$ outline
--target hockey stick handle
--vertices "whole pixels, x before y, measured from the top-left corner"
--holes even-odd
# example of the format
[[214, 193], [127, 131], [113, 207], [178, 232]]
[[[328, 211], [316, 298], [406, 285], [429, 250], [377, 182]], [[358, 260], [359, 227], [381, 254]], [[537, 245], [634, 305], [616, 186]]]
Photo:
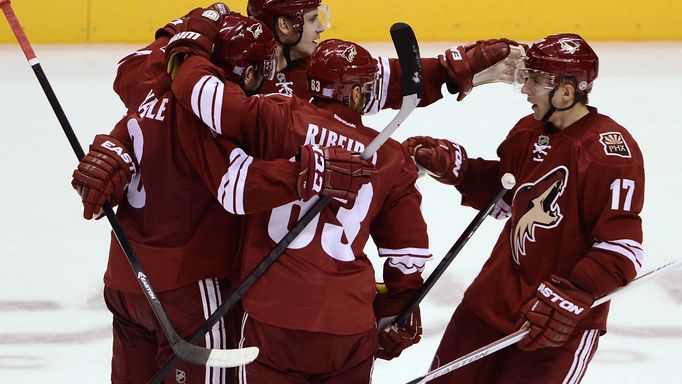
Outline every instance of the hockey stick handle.
[[[425, 375], [411, 381], [406, 384], [425, 383], [471, 363], [499, 350], [516, 343], [525, 337], [529, 330], [529, 326], [527, 322], [521, 329], [509, 335], [450, 362], [429, 372]], [[667, 263], [635, 279], [625, 286], [617, 289], [610, 293], [596, 300], [591, 307], [593, 308], [602, 304], [610, 300], [614, 297], [648, 282], [681, 266], [682, 264], [682, 259], [678, 259]]]
[[[210, 350], [192, 345], [181, 339], [172, 325], [142, 267], [110, 204], [105, 202], [102, 208], [123, 251], [126, 256], [138, 282], [174, 352], [184, 360], [197, 364], [203, 364], [219, 366], [235, 366], [228, 351]], [[26, 35], [10, 5], [10, 0], [0, 0], [0, 5], [19, 44], [35, 74], [63, 130], [79, 162], [85, 154], [57, 97], [52, 88]], [[240, 351], [238, 365], [244, 365], [243, 360], [253, 361], [257, 354], [257, 350]]]
[[514, 176], [510, 173], [505, 173], [501, 178], [501, 187], [487, 203], [476, 215], [423, 284], [418, 294], [404, 310], [395, 318], [382, 318], [376, 326], [379, 333], [393, 324], [400, 324], [409, 318], [409, 317], [417, 308], [421, 302], [433, 287], [466, 244], [503, 196], [515, 186], [516, 182]]

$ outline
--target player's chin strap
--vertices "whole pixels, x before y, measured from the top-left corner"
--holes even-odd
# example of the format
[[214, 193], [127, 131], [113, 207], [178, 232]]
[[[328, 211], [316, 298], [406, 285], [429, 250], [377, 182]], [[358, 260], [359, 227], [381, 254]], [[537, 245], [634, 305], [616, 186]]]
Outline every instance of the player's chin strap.
[[[301, 28], [301, 31], [299, 31], [297, 40], [292, 44], [287, 44], [283, 42], [280, 38], [278, 33], [274, 33], [276, 41], [282, 46], [282, 51], [287, 67], [292, 63], [290, 52], [291, 47], [295, 46], [301, 41], [303, 32]], [[276, 28], [276, 21], [273, 23], [272, 30], [276, 31], [275, 26]]]
[[547, 123], [552, 114], [556, 111], [564, 111], [569, 110], [575, 106], [578, 102], [578, 98], [574, 95], [573, 102], [569, 106], [562, 108], [558, 108], [553, 105], [552, 100], [555, 93], [558, 87], [553, 88], [548, 95], [549, 106], [550, 106], [548, 110], [542, 118], [541, 121]]

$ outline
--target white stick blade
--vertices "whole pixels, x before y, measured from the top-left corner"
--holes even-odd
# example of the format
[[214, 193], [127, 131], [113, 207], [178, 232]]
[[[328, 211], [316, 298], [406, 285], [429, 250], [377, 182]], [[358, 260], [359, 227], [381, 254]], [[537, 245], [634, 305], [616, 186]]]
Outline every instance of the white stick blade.
[[259, 348], [255, 347], [246, 347], [248, 348], [232, 349], [212, 349], [205, 365], [209, 366], [227, 368], [245, 365], [255, 360], [259, 353]]

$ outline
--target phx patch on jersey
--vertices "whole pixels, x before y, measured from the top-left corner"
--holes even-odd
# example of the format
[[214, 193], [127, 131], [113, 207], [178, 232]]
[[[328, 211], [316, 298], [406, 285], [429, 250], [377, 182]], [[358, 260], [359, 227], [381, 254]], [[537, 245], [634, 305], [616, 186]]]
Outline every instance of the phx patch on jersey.
[[513, 258], [516, 264], [520, 264], [520, 257], [526, 254], [526, 248], [529, 242], [535, 242], [535, 231], [538, 227], [547, 229], [557, 227], [563, 218], [560, 207], [557, 203], [558, 198], [563, 194], [568, 180], [568, 169], [562, 165], [555, 168], [534, 182], [523, 184], [516, 190], [512, 206], [512, 224], [510, 234], [510, 240]]

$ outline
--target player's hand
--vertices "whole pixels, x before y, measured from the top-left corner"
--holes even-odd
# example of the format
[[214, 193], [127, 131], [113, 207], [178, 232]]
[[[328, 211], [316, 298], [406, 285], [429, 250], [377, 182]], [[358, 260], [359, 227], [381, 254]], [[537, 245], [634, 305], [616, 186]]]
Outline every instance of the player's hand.
[[[475, 84], [474, 79], [475, 75], [480, 72], [495, 65], [510, 55], [510, 44], [511, 40], [503, 39], [493, 39], [489, 40], [483, 40], [461, 46], [451, 48], [446, 50], [444, 54], [438, 56], [439, 62], [447, 71], [450, 80], [446, 83], [450, 92], [454, 94], [458, 92], [457, 100], [460, 101], [470, 92]], [[511, 71], [511, 76], [513, 76], [513, 67]]]
[[[177, 18], [169, 22], [165, 25], [157, 30], [155, 34], [155, 39], [162, 37], [171, 37], [175, 35], [178, 30], [178, 26], [183, 24], [184, 22], [196, 9], [194, 9], [187, 14], [179, 18]], [[218, 12], [223, 15], [229, 13], [230, 11], [229, 7], [225, 4], [221, 2], [217, 2], [205, 9], [212, 9]]]
[[540, 284], [535, 295], [523, 308], [520, 323], [527, 321], [530, 325], [529, 333], [516, 344], [518, 348], [525, 351], [532, 351], [540, 348], [561, 346], [566, 342], [573, 332], [580, 319], [588, 313], [594, 300], [591, 294], [578, 288], [568, 280], [551, 274], [549, 279]]
[[299, 197], [303, 200], [307, 200], [318, 194], [326, 195], [335, 198], [350, 200], [354, 199], [362, 186], [370, 181], [371, 175], [376, 172], [374, 165], [369, 161], [361, 159], [357, 153], [350, 152], [339, 146], [323, 147], [312, 144], [301, 146], [298, 158], [300, 167], [297, 185]]
[[408, 138], [402, 144], [413, 157], [417, 165], [424, 168], [433, 177], [437, 180], [445, 184], [452, 185], [457, 185], [461, 183], [468, 166], [468, 158], [465, 149], [461, 146], [451, 141], [441, 139], [437, 139], [426, 136], [416, 136]]
[[[389, 360], [399, 356], [403, 350], [419, 342], [422, 334], [422, 327], [419, 307], [411, 314], [409, 318], [400, 324], [393, 324], [378, 334], [378, 349], [376, 355], [377, 358]], [[405, 306], [406, 301], [392, 299], [385, 288], [384, 284], [377, 284], [377, 295], [374, 302], [374, 309], [378, 323], [382, 323], [382, 319], [396, 317]]]
[[102, 206], [107, 199], [114, 207], [120, 202], [124, 195], [125, 189], [137, 168], [136, 164], [128, 149], [117, 138], [107, 135], [97, 135], [90, 147], [89, 153], [82, 158], [72, 176], [72, 185], [80, 195], [84, 206], [83, 217], [88, 220], [94, 217], [98, 219], [102, 216]]
[[483, 70], [475, 74], [473, 78], [473, 85], [474, 87], [479, 85], [498, 82], [512, 84], [513, 80], [514, 72], [518, 64], [523, 61], [525, 52], [528, 48], [528, 44], [522, 44], [515, 41], [502, 38], [504, 39], [499, 39], [509, 44], [510, 52], [508, 56], [498, 63]]
[[170, 40], [165, 51], [165, 57], [167, 65], [167, 72], [173, 76], [186, 56], [192, 54], [203, 56], [208, 58], [212, 51], [213, 44], [218, 33], [224, 16], [229, 13], [229, 9], [224, 3], [217, 3], [207, 8], [196, 8], [180, 20], [181, 22], [175, 25], [176, 29], [174, 36]]

